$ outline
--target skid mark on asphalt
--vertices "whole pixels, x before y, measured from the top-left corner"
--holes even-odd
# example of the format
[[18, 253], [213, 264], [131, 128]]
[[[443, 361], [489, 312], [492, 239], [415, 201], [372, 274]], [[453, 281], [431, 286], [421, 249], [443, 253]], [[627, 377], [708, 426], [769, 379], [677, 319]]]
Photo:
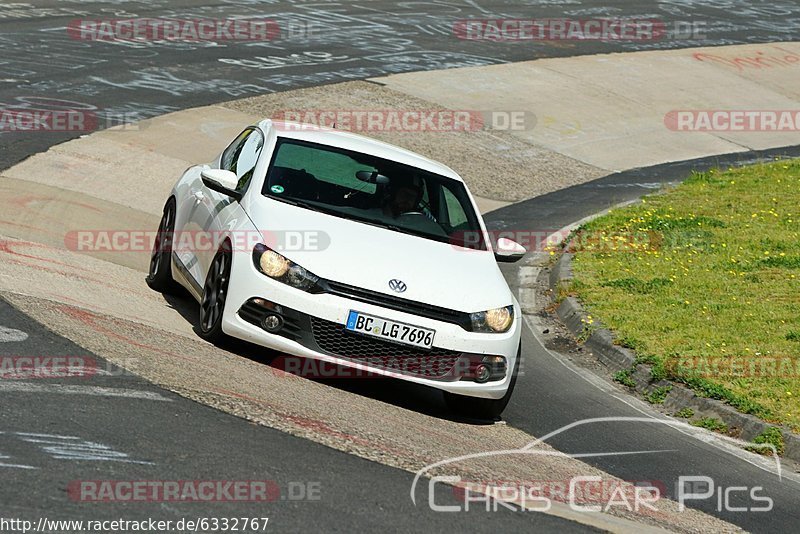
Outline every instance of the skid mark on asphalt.
[[156, 352], [157, 353], [192, 362], [197, 364], [197, 360], [183, 355], [165, 350], [155, 346], [142, 343], [98, 324], [99, 316], [89, 311], [65, 305], [60, 305], [58, 309], [73, 318], [79, 321], [97, 332], [123, 341], [136, 347]]
[[[288, 413], [276, 405], [245, 394], [221, 388], [208, 388], [208, 392], [244, 400], [266, 407], [281, 419], [294, 426], [321, 435], [344, 441], [351, 444], [372, 449], [402, 457], [409, 457], [409, 451], [386, 446], [364, 438], [332, 428], [329, 424], [321, 420]], [[196, 359], [130, 338], [110, 328], [103, 326], [99, 321], [115, 323], [115, 318], [104, 317], [87, 310], [77, 308], [62, 304], [56, 307], [61, 313], [78, 321], [98, 333], [118, 339], [136, 347], [174, 358], [190, 361], [195, 365], [203, 365]], [[267, 366], [269, 372], [278, 377], [298, 381], [304, 381], [305, 379], [275, 368]], [[421, 456], [417, 460], [425, 460]]]
[[41, 232], [47, 234], [54, 234], [54, 233], [44, 228], [23, 224], [17, 223], [3, 219], [0, 219], [0, 225], [7, 225], [25, 229], [30, 230]]
[[70, 268], [75, 267], [69, 264], [48, 258], [23, 253], [15, 250], [15, 246], [29, 247], [36, 249], [43, 249], [56, 250], [52, 247], [37, 243], [26, 241], [14, 241], [2, 240], [0, 243], [0, 251], [18, 257], [40, 261]]
[[16, 197], [11, 203], [21, 208], [26, 209], [30, 208], [30, 204], [33, 202], [46, 202], [48, 203], [57, 202], [61, 204], [67, 204], [90, 210], [101, 214], [104, 211], [94, 206], [86, 203], [61, 199], [56, 199], [44, 196], [30, 195], [25, 195], [27, 196]]
[[243, 394], [219, 388], [213, 388], [212, 391], [219, 394], [241, 399], [267, 407], [282, 418], [300, 427], [314, 432], [332, 437], [339, 438], [354, 444], [375, 449], [394, 454], [407, 456], [410, 451], [401, 450], [388, 447], [354, 435], [331, 428], [328, 424], [323, 421], [302, 416], [285, 413], [275, 406], [265, 401]]
[[[116, 291], [128, 291], [128, 288], [117, 286], [110, 284], [104, 279], [90, 276], [86, 273], [97, 275], [101, 274], [80, 267], [48, 258], [24, 253], [14, 249], [17, 247], [27, 247], [35, 249], [43, 249], [48, 250], [56, 254], [63, 254], [63, 251], [50, 246], [32, 242], [24, 241], [18, 241], [0, 240], [0, 253], [10, 254], [13, 257], [7, 261], [39, 270], [53, 273], [72, 278], [76, 277]], [[40, 262], [52, 264], [70, 269], [69, 271], [58, 269], [44, 265]]]

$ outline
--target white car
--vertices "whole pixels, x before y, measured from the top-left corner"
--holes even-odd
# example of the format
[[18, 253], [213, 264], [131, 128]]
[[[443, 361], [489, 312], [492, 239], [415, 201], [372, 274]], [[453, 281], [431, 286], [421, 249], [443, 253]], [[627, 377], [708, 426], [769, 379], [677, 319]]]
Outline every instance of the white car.
[[288, 354], [394, 377], [443, 390], [449, 408], [461, 414], [481, 418], [498, 417], [511, 397], [520, 363], [521, 311], [496, 262], [519, 260], [526, 249], [504, 238], [493, 245], [472, 197], [461, 178], [450, 168], [398, 147], [343, 131], [265, 120], [244, 130], [211, 164], [190, 167], [176, 183], [166, 203], [154, 247], [147, 282], [154, 289], [166, 292], [180, 284], [200, 302], [199, 336], [214, 343], [229, 335]]

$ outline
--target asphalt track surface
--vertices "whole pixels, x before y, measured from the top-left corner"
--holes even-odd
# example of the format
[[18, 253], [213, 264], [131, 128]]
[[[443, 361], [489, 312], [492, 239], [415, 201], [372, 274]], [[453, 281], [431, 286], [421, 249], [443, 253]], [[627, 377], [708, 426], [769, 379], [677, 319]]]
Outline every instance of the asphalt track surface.
[[[29, 332], [26, 341], [0, 343], [0, 356], [58, 356], [71, 355], [96, 359], [104, 373], [94, 376], [39, 380], [47, 391], [36, 391], [36, 380], [3, 381], [0, 453], [2, 517], [27, 520], [37, 524], [42, 517], [54, 520], [173, 520], [205, 518], [269, 518], [267, 531], [411, 531], [423, 528], [433, 531], [520, 531], [532, 528], [570, 532], [588, 530], [546, 514], [504, 512], [488, 513], [480, 509], [458, 514], [436, 513], [427, 506], [415, 507], [408, 497], [413, 475], [234, 417], [164, 391], [108, 363], [40, 326], [31, 331], [30, 320], [4, 302], [0, 302], [0, 325]], [[256, 502], [231, 501], [213, 502], [94, 502], [93, 493], [68, 492], [71, 483], [93, 481], [266, 481], [266, 499]], [[437, 484], [435, 502], [452, 505], [456, 498], [448, 486]], [[67, 387], [79, 388], [83, 393], [65, 393]], [[24, 388], [18, 391], [9, 388], [16, 384]]]
[[[794, 0], [758, 0], [652, 1], [633, 0], [552, 2], [542, 1], [485, 0], [414, 2], [323, 2], [242, 0], [201, 1], [197, 0], [37, 0], [27, 3], [0, 3], [0, 107], [7, 109], [78, 109], [96, 113], [101, 126], [160, 115], [172, 111], [270, 92], [405, 72], [587, 54], [793, 40], [796, 36], [800, 7]], [[256, 17], [274, 20], [282, 30], [281, 39], [257, 42], [101, 42], [71, 38], [66, 31], [72, 20], [123, 19], [136, 17], [173, 18], [182, 20]], [[628, 17], [663, 22], [667, 33], [658, 39], [633, 41], [509, 41], [467, 40], [454, 37], [454, 22], [463, 19], [528, 19], [567, 18], [571, 20]], [[0, 170], [28, 156], [84, 132], [5, 133], [0, 134]], [[684, 28], [697, 27], [693, 34]]]
[[[147, 2], [41, 1], [22, 8], [0, 4], [0, 102], [5, 109], [90, 109], [108, 124], [268, 92], [403, 72], [581, 54], [720, 44], [779, 41], [796, 38], [800, 7], [794, 2], [750, 2], [731, 0], [700, 2], [605, 2], [602, 8], [588, 2], [521, 7], [512, 2], [420, 3], [367, 2], [357, 6], [343, 3], [257, 3], [246, 0], [215, 2], [151, 0]], [[64, 379], [64, 384], [118, 388], [142, 393], [143, 398], [73, 395], [63, 393], [3, 390], [0, 462], [32, 468], [5, 468], [0, 492], [5, 516], [36, 519], [45, 511], [60, 519], [112, 518], [197, 517], [197, 508], [189, 504], [143, 503], [99, 506], [73, 502], [64, 491], [70, 481], [84, 479], [269, 479], [276, 483], [286, 498], [257, 508], [239, 502], [203, 506], [203, 517], [268, 515], [272, 525], [289, 529], [479, 530], [570, 529], [569, 523], [539, 514], [436, 514], [407, 500], [411, 475], [234, 418], [159, 390], [134, 376], [112, 373], [87, 379]], [[605, 424], [601, 428], [571, 431], [551, 443], [568, 453], [675, 448], [674, 454], [588, 458], [584, 460], [628, 480], [661, 480], [669, 490], [678, 475], [708, 475], [722, 487], [763, 485], [776, 506], [769, 514], [716, 511], [713, 499], [697, 507], [753, 531], [792, 531], [800, 520], [799, 487], [691, 437], [659, 426], [638, 423], [634, 429]], [[222, 18], [234, 16], [266, 16], [302, 29], [304, 22], [325, 21], [317, 41], [288, 38], [268, 43], [228, 43], [222, 46], [187, 43], [116, 44], [84, 42], [67, 38], [65, 27], [74, 18], [174, 17], [179, 18]], [[639, 43], [614, 42], [496, 43], [453, 39], [452, 19], [479, 17], [595, 17], [627, 15], [706, 23], [704, 40], [676, 39]], [[623, 401], [597, 389], [545, 352], [526, 330], [524, 362], [531, 371], [524, 374], [504, 418], [511, 424], [538, 436], [585, 417], [642, 415]], [[488, 218], [492, 227], [556, 228], [618, 202], [650, 192], [653, 182], [679, 180], [694, 163], [672, 168], [616, 175], [501, 210]], [[0, 344], [4, 355], [86, 353], [4, 304], [0, 308], [0, 324], [29, 333], [26, 341]], [[0, 170], [38, 151], [86, 132], [4, 132], [0, 134]], [[84, 441], [108, 446], [100, 460], [75, 459], [98, 446], [72, 447], [67, 459], [54, 457], [53, 444], [41, 441]], [[319, 482], [321, 500], [288, 499], [290, 487]]]

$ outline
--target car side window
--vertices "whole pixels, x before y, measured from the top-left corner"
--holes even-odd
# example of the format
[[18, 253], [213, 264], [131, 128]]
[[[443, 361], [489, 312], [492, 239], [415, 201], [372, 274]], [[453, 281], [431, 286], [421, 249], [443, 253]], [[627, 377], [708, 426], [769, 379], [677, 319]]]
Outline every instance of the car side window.
[[461, 203], [449, 188], [445, 187], [442, 187], [442, 191], [444, 198], [444, 202], [447, 213], [447, 221], [451, 227], [455, 228], [467, 222], [468, 220]]
[[238, 179], [236, 191], [242, 193], [246, 190], [252, 178], [257, 161], [263, 147], [264, 139], [260, 131], [253, 129], [245, 129], [223, 153], [221, 160], [221, 168], [235, 173]]
[[221, 157], [220, 166], [221, 169], [233, 171], [237, 157], [242, 145], [253, 130], [249, 128], [239, 134], [230, 145], [226, 148]]

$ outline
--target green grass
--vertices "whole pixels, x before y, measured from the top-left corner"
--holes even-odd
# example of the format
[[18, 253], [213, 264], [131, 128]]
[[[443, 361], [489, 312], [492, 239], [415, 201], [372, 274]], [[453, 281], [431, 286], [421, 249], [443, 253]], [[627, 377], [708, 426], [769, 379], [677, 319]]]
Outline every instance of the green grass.
[[[668, 378], [686, 383], [701, 395], [724, 400], [741, 411], [800, 430], [800, 220], [800, 161], [791, 160], [730, 170], [694, 174], [675, 189], [645, 198], [643, 204], [612, 211], [582, 227], [573, 265], [575, 280], [569, 289], [582, 300], [592, 317], [615, 332], [619, 343], [636, 350], [639, 361], [653, 365], [655, 378]], [[706, 362], [705, 371], [700, 373], [698, 362]]]
[[[770, 427], [753, 439], [753, 443], [760, 444], [772, 444], [775, 448], [775, 452], [780, 455], [783, 454], [785, 445], [781, 431], [775, 427]], [[770, 455], [774, 452], [768, 448], [752, 447], [751, 450], [767, 455]]]
[[671, 390], [673, 386], [661, 386], [656, 388], [645, 397], [647, 401], [653, 404], [663, 404], [665, 401], [667, 396]]
[[696, 421], [692, 421], [691, 424], [695, 426], [703, 428], [716, 432], [723, 433], [727, 433], [729, 427], [725, 423], [718, 419], [708, 417], [710, 418], [703, 418]]
[[616, 381], [630, 388], [636, 388], [636, 382], [631, 378], [632, 371], [628, 369], [624, 369], [614, 373], [613, 378]]
[[694, 412], [693, 408], [685, 407], [680, 410], [674, 414], [675, 417], [689, 419], [693, 417], [694, 416]]

